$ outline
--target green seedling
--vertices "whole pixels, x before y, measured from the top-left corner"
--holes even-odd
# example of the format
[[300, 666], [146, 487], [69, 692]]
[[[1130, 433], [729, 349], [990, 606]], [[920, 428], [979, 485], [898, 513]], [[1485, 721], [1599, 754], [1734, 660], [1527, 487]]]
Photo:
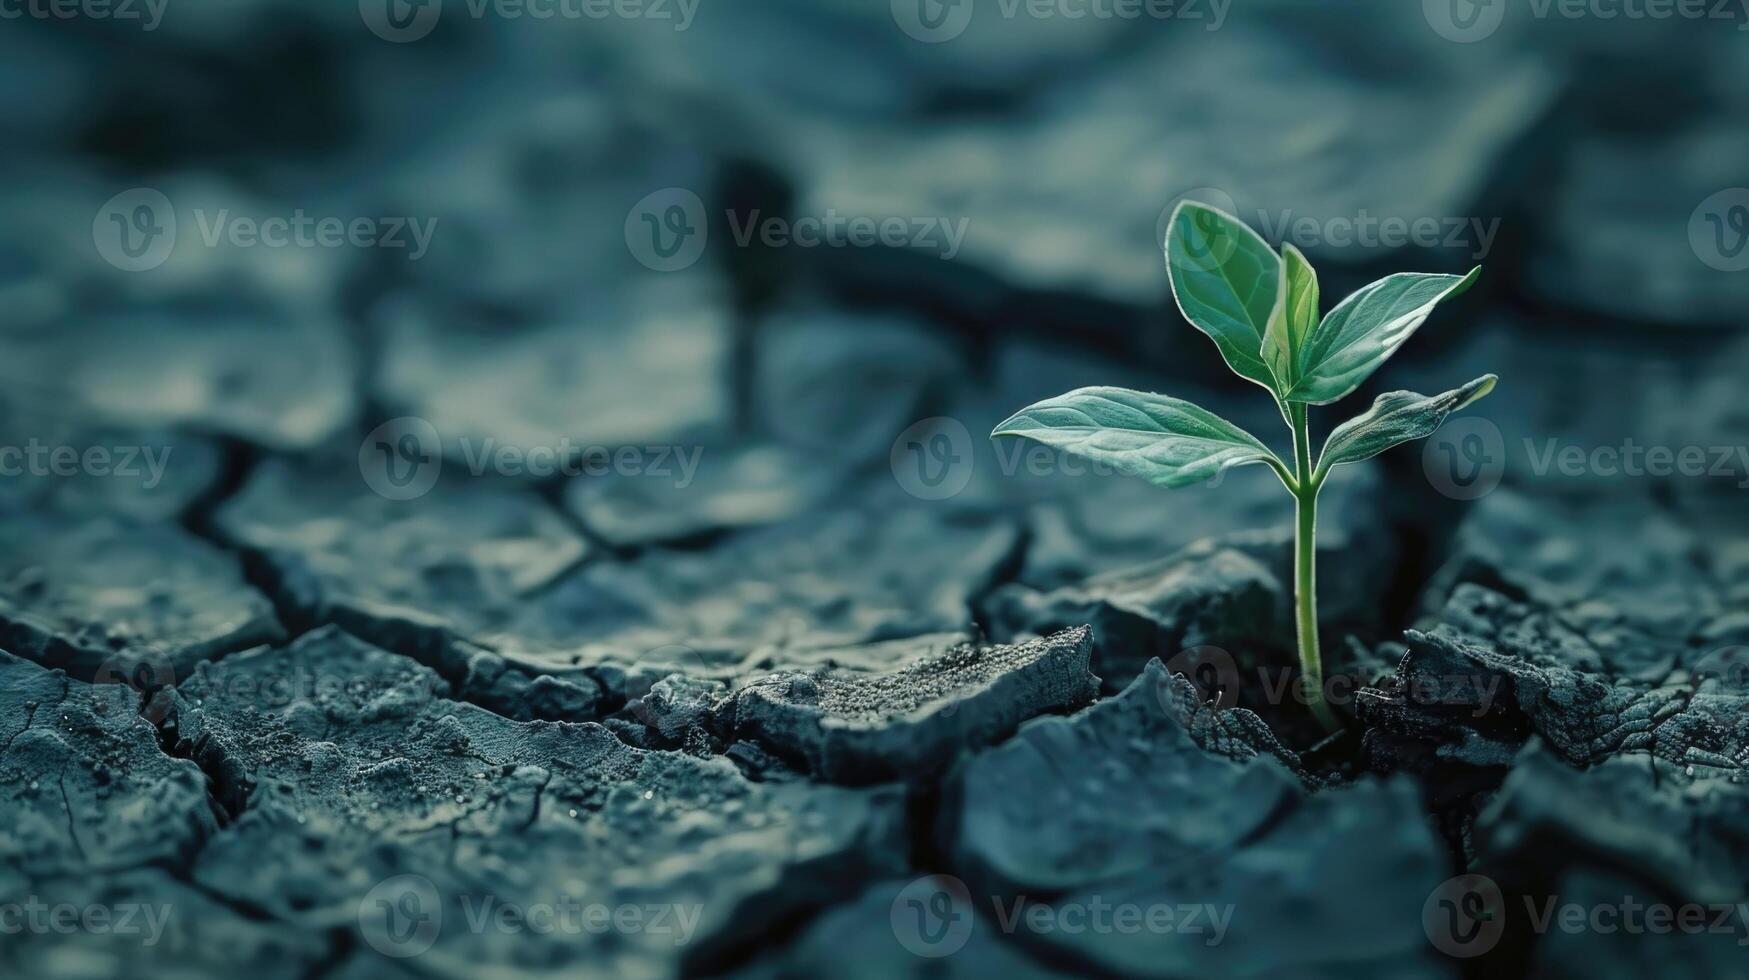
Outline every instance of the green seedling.
[[1468, 289], [1480, 267], [1463, 276], [1408, 273], [1392, 274], [1350, 295], [1319, 319], [1319, 281], [1305, 256], [1290, 243], [1279, 253], [1241, 220], [1205, 205], [1186, 201], [1172, 213], [1164, 250], [1172, 292], [1184, 318], [1212, 339], [1231, 370], [1268, 390], [1292, 433], [1292, 465], [1251, 434], [1203, 408], [1170, 396], [1110, 387], [1084, 387], [1029, 406], [996, 427], [991, 436], [1023, 436], [1170, 489], [1205, 481], [1232, 467], [1258, 463], [1271, 468], [1295, 500], [1294, 585], [1299, 662], [1313, 712], [1328, 729], [1337, 725], [1324, 698], [1316, 609], [1315, 546], [1317, 497], [1333, 466], [1366, 460], [1396, 445], [1431, 435], [1451, 414], [1489, 394], [1498, 379], [1492, 373], [1433, 397], [1403, 390], [1380, 394], [1368, 411], [1334, 427], [1314, 463], [1308, 421], [1309, 406], [1332, 404], [1353, 392], [1409, 338], [1439, 303]]

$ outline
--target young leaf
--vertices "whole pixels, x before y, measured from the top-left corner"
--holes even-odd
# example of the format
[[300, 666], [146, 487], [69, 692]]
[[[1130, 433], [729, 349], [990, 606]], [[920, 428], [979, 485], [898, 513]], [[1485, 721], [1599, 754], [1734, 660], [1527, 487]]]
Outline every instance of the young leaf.
[[1362, 461], [1401, 443], [1426, 437], [1438, 429], [1449, 415], [1481, 399], [1493, 389], [1497, 381], [1497, 375], [1487, 374], [1458, 389], [1431, 396], [1405, 391], [1388, 392], [1378, 396], [1368, 411], [1341, 424], [1332, 432], [1326, 443], [1318, 466], [1319, 478], [1335, 465]]
[[1318, 322], [1319, 300], [1319, 285], [1315, 272], [1301, 251], [1290, 243], [1284, 243], [1282, 254], [1285, 302], [1278, 315], [1272, 316], [1263, 339], [1261, 351], [1263, 359], [1271, 369], [1282, 391], [1289, 390], [1298, 379], [1300, 350]]
[[1188, 402], [1167, 396], [1111, 387], [1086, 387], [1030, 405], [997, 427], [991, 436], [1013, 435], [1024, 436], [1069, 453], [1103, 463], [1126, 475], [1139, 476], [1161, 487], [1177, 487], [1207, 480], [1229, 467], [1255, 463], [1272, 464], [1285, 473], [1285, 467], [1260, 441], [1231, 423]]
[[1300, 352], [1298, 378], [1283, 396], [1289, 401], [1328, 405], [1357, 389], [1427, 318], [1437, 304], [1468, 289], [1480, 273], [1479, 266], [1465, 276], [1406, 273], [1390, 275], [1367, 286], [1343, 300], [1313, 331]]
[[1187, 320], [1213, 340], [1232, 371], [1275, 392], [1282, 390], [1260, 352], [1271, 317], [1285, 305], [1285, 295], [1280, 258], [1266, 242], [1239, 219], [1199, 203], [1184, 200], [1169, 219], [1166, 241], [1166, 257], [1170, 283], [1177, 305]]

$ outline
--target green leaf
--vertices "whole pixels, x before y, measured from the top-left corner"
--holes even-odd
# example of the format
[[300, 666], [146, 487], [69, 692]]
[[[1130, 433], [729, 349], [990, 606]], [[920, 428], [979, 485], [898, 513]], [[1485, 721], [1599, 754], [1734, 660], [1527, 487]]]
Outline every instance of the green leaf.
[[1161, 487], [1177, 487], [1208, 480], [1229, 467], [1255, 463], [1282, 464], [1259, 440], [1227, 421], [1188, 402], [1162, 395], [1111, 387], [1086, 387], [1030, 405], [997, 427], [991, 436], [1014, 435], [1030, 438], [1057, 449], [1107, 465], [1125, 475], [1139, 476]]
[[1322, 320], [1300, 351], [1298, 378], [1283, 396], [1289, 401], [1328, 405], [1354, 391], [1426, 320], [1437, 304], [1468, 289], [1481, 272], [1479, 266], [1465, 276], [1406, 273], [1390, 275], [1367, 286], [1343, 300]]
[[1337, 426], [1326, 442], [1318, 467], [1318, 480], [1335, 465], [1362, 461], [1399, 444], [1429, 436], [1441, 426], [1449, 415], [1477, 401], [1492, 391], [1498, 379], [1496, 375], [1487, 374], [1458, 389], [1431, 396], [1405, 391], [1388, 392], [1378, 396], [1368, 411]]
[[1229, 367], [1243, 377], [1279, 393], [1278, 382], [1261, 355], [1263, 339], [1272, 315], [1286, 303], [1280, 259], [1265, 241], [1239, 219], [1199, 203], [1184, 200], [1169, 219], [1166, 241], [1167, 268], [1175, 300], [1184, 317], [1213, 340]]
[[1318, 322], [1319, 302], [1319, 284], [1315, 272], [1301, 251], [1290, 243], [1284, 243], [1282, 250], [1285, 303], [1269, 321], [1262, 343], [1261, 355], [1277, 380], [1281, 390], [1286, 391], [1298, 380], [1300, 351]]

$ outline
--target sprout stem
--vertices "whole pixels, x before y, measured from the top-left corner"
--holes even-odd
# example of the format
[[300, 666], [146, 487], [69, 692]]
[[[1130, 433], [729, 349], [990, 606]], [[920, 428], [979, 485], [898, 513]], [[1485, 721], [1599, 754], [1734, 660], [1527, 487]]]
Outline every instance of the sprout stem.
[[1341, 728], [1324, 697], [1316, 608], [1316, 503], [1322, 481], [1312, 466], [1307, 406], [1302, 403], [1292, 403], [1287, 407], [1293, 433], [1297, 486], [1295, 490], [1296, 512], [1294, 589], [1299, 660], [1309, 708], [1328, 732]]

